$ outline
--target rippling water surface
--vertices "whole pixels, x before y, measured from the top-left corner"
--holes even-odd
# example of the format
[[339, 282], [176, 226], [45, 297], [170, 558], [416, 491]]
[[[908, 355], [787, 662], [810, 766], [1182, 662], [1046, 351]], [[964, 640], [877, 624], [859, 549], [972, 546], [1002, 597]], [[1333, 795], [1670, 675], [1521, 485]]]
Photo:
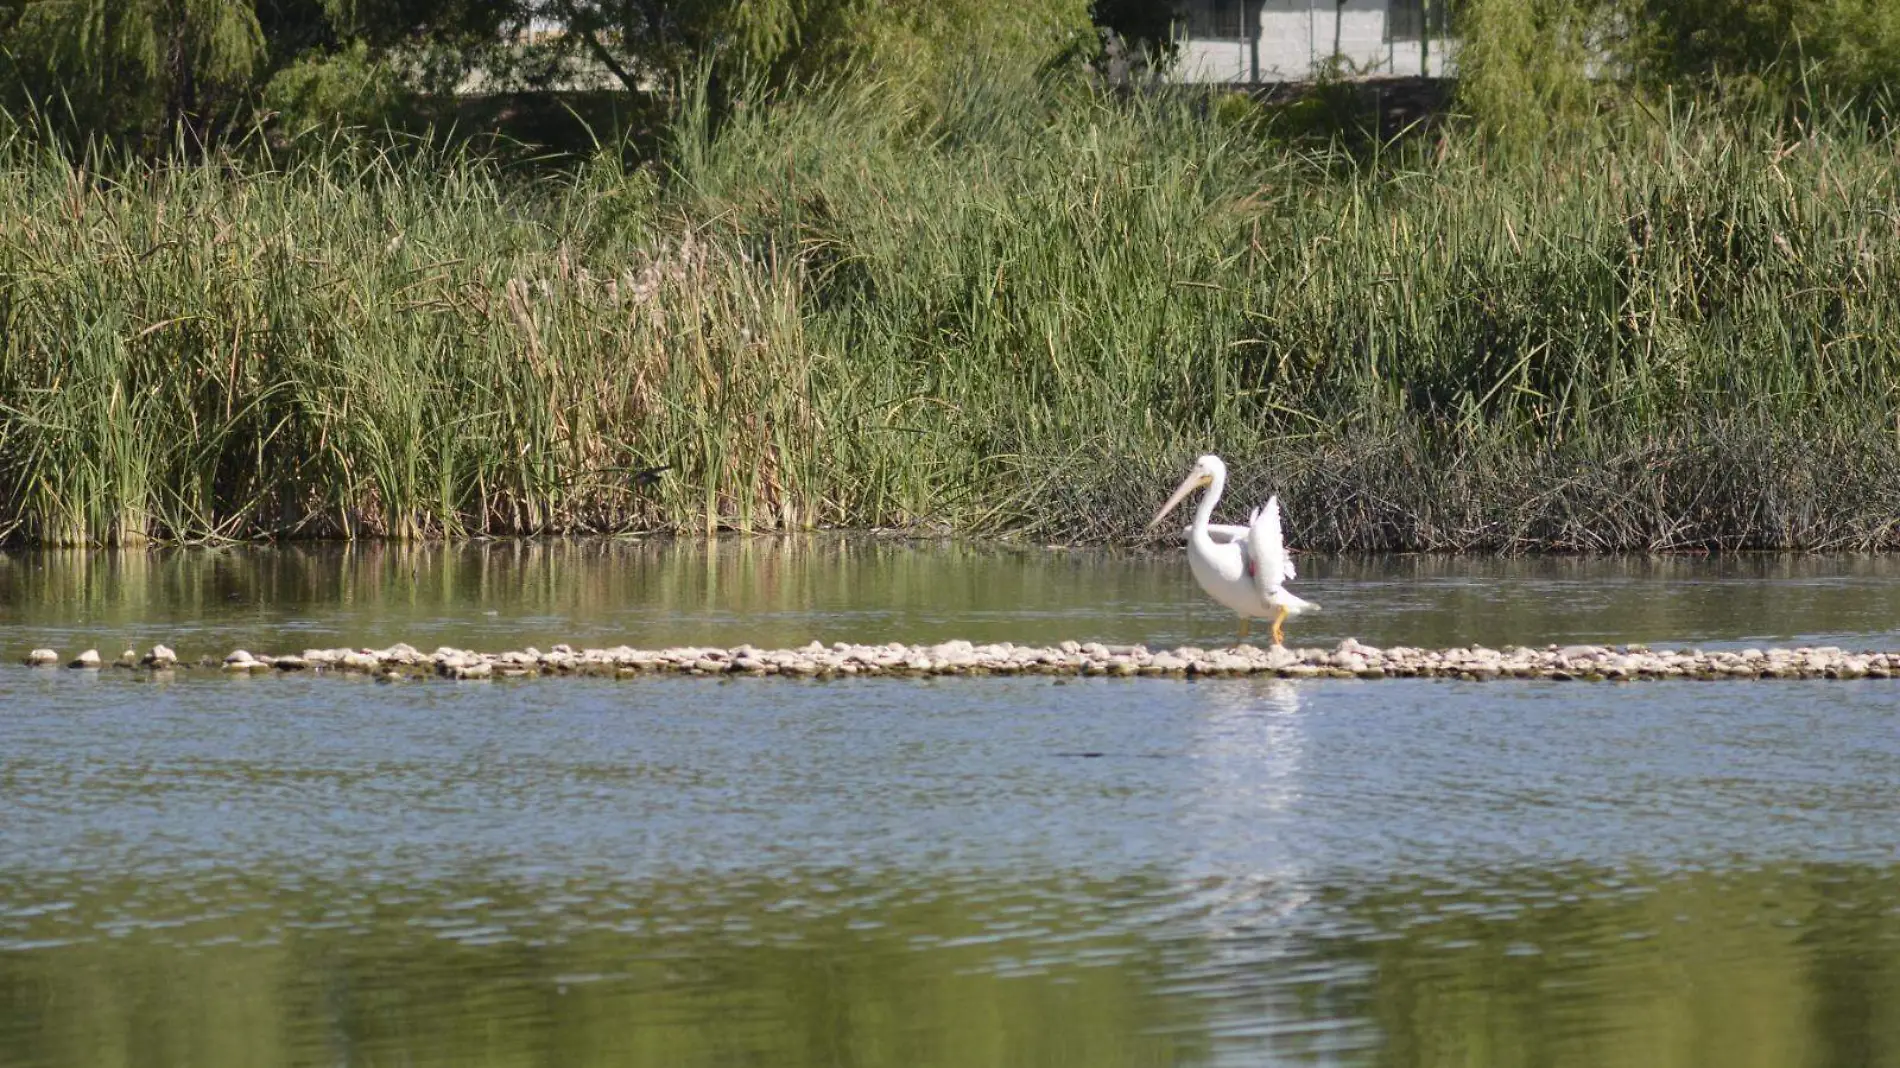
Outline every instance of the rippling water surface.
[[[302, 550], [0, 556], [0, 1025], [0, 1065], [350, 1065], [1900, 1065], [1900, 683], [1597, 684], [1223, 680], [561, 680], [468, 684], [284, 676], [151, 678], [10, 666], [26, 648], [175, 644], [185, 655], [342, 644], [478, 645], [980, 639], [1222, 642], [1231, 623], [1201, 602], [1180, 559], [803, 541], [698, 545], [504, 544], [453, 550]], [[1306, 561], [1305, 588], [1327, 611], [1297, 620], [1293, 641], [1440, 644], [1613, 640], [1707, 645], [1802, 641], [1900, 647], [1900, 566], [1881, 560], [1446, 561]]]

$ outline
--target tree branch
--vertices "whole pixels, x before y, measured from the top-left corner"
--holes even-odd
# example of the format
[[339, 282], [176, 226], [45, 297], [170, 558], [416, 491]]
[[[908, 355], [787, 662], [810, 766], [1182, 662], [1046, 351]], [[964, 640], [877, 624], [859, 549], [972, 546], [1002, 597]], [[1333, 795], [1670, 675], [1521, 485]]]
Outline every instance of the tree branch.
[[577, 15], [571, 0], [561, 0], [555, 5], [566, 24], [567, 32], [577, 34], [588, 50], [623, 86], [629, 93], [637, 93], [641, 89], [635, 76], [616, 60], [598, 37], [593, 28]]

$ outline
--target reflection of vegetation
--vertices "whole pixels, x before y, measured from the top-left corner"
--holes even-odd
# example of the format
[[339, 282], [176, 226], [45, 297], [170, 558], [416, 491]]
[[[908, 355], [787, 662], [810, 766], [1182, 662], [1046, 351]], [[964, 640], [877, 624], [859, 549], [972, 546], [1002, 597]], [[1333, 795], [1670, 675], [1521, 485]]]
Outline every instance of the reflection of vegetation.
[[[619, 905], [601, 896], [567, 908], [601, 911], [592, 930], [569, 931], [539, 893], [504, 885], [465, 885], [407, 896], [411, 903], [353, 907], [351, 887], [304, 891], [288, 903], [264, 887], [252, 896], [214, 889], [214, 909], [232, 905], [235, 914], [89, 945], [0, 955], [0, 1042], [27, 1065], [106, 1067], [135, 1064], [230, 1068], [286, 1063], [513, 1065], [1036, 1065], [1153, 1066], [1200, 1061], [1206, 1045], [1192, 1005], [1157, 994], [1157, 967], [1131, 935], [1084, 937], [1075, 945], [1040, 942], [1034, 933], [1005, 934], [1014, 908], [1033, 908], [1042, 933], [1071, 936], [1087, 918], [1065, 915], [1061, 895], [1101, 898], [1153, 889], [1126, 885], [1027, 887], [993, 896], [955, 889], [894, 895], [840, 878], [783, 883], [695, 883], [631, 889]], [[87, 923], [105, 920], [121, 905], [150, 914], [150, 893], [123, 884], [85, 904]], [[518, 937], [486, 945], [454, 938], [490, 921], [509, 926]], [[349, 914], [340, 924], [320, 926], [333, 905]], [[275, 920], [317, 924], [271, 933]], [[247, 944], [190, 947], [220, 937]], [[457, 909], [468, 898], [487, 898], [478, 910]], [[212, 911], [172, 901], [186, 915]]]
[[[643, 541], [572, 539], [137, 550], [44, 550], [0, 554], [0, 604], [19, 621], [58, 627], [135, 628], [180, 623], [238, 626], [246, 643], [264, 642], [272, 625], [327, 616], [350, 627], [352, 641], [422, 640], [415, 631], [468, 622], [493, 608], [513, 621], [510, 640], [541, 640], [521, 621], [554, 616], [567, 621], [548, 640], [581, 640], [572, 628], [612, 622], [613, 642], [672, 644], [705, 639], [706, 626], [741, 624], [747, 642], [800, 644], [818, 637], [891, 640], [902, 627], [949, 615], [1008, 610], [1007, 623], [1020, 626], [1027, 605], [1041, 612], [1076, 611], [1098, 620], [1105, 603], [1153, 603], [1179, 595], [1181, 576], [1170, 561], [1130, 562], [1110, 555], [1028, 553], [956, 543], [921, 545], [845, 536], [795, 535], [778, 537]], [[935, 638], [981, 638], [976, 628]]]
[[1900, 561], [1881, 556], [1819, 558], [1793, 555], [1606, 557], [1552, 557], [1478, 562], [1467, 558], [1422, 555], [1329, 560], [1323, 575], [1349, 588], [1365, 586], [1381, 591], [1367, 605], [1379, 614], [1349, 625], [1373, 628], [1409, 645], [1534, 644], [1556, 639], [1553, 627], [1572, 641], [1678, 642], [1827, 634], [1845, 635], [1885, 633], [1900, 610]]
[[[822, 534], [653, 541], [569, 539], [138, 550], [40, 550], [0, 553], [0, 610], [23, 629], [21, 642], [94, 644], [110, 657], [127, 643], [187, 640], [189, 654], [229, 651], [220, 641], [275, 651], [336, 644], [472, 644], [484, 650], [556, 642], [661, 646], [697, 643], [791, 645], [820, 641], [1082, 640], [1167, 642], [1230, 638], [1232, 630], [1187, 581], [1178, 556], [1014, 550], [968, 543], [920, 543]], [[1791, 556], [1478, 559], [1420, 556], [1315, 558], [1308, 575], [1353, 593], [1329, 606], [1325, 632], [1384, 644], [1435, 645], [1536, 643], [1548, 640], [1679, 642], [1774, 635], [1869, 634], [1887, 631], [1900, 604], [1900, 561], [1882, 556], [1820, 558]]]
[[[25, 1065], [237, 1065], [316, 1062], [507, 1065], [1000, 1065], [1159, 1065], [1205, 1062], [1223, 1044], [1251, 1042], [1297, 1056], [1309, 1024], [1371, 1022], [1377, 1049], [1344, 1059], [1416, 1068], [1900, 1065], [1900, 891], [1882, 869], [1824, 866], [1653, 877], [1580, 869], [1489, 878], [1486, 890], [1412, 883], [1335, 901], [1326, 909], [1353, 934], [1268, 929], [1272, 952], [1249, 956], [1244, 936], [1222, 929], [1219, 953], [1178, 931], [1104, 933], [1094, 927], [1109, 908], [1165, 890], [1151, 881], [892, 888], [843, 874], [783, 881], [705, 880], [566, 894], [484, 882], [438, 887], [368, 903], [358, 887], [113, 887], [82, 897], [76, 910], [32, 921], [61, 937], [126, 914], [187, 921], [81, 945], [0, 954], [0, 1040]], [[1293, 996], [1257, 998], [1263, 983]], [[483, 944], [489, 924], [508, 936]]]
[[1376, 896], [1354, 907], [1390, 940], [1368, 940], [1343, 951], [1374, 965], [1377, 977], [1358, 1004], [1385, 1036], [1380, 1062], [1417, 1068], [1451, 1065], [1522, 1066], [1721, 1065], [1739, 1068], [1818, 1064], [1897, 1065], [1900, 1061], [1900, 897], [1885, 871], [1817, 865], [1789, 871], [1700, 872], [1663, 878], [1582, 871], [1514, 878], [1485, 895], [1454, 891], [1434, 899], [1423, 886]]

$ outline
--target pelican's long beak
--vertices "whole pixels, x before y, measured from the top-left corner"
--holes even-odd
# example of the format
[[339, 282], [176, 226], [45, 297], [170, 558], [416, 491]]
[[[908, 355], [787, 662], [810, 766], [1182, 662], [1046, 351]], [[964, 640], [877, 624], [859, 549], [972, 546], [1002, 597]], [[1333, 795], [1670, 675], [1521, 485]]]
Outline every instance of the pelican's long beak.
[[1148, 525], [1149, 530], [1157, 525], [1192, 492], [1211, 483], [1213, 477], [1202, 471], [1193, 471], [1183, 480], [1168, 500], [1156, 514]]

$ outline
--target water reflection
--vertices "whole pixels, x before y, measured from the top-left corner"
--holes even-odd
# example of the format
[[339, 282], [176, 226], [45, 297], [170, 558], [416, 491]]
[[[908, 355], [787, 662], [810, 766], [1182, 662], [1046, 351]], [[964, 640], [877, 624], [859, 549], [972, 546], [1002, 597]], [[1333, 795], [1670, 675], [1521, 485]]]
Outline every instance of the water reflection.
[[1218, 937], [1230, 924], [1253, 926], [1290, 913], [1307, 900], [1307, 874], [1299, 869], [1299, 854], [1285, 845], [1280, 832], [1301, 794], [1306, 751], [1298, 683], [1275, 679], [1250, 679], [1216, 687], [1202, 687], [1200, 708], [1191, 728], [1188, 753], [1193, 762], [1192, 792], [1181, 813], [1183, 839], [1197, 846], [1183, 871], [1185, 888], [1201, 888], [1210, 932]]
[[[1722, 683], [1628, 687], [1501, 683], [1226, 680], [564, 680], [512, 686], [187, 676], [159, 685], [122, 672], [35, 671], [0, 665], [0, 1063], [31, 1067], [307, 1064], [640, 1065], [1257, 1065], [1531, 1066], [1900, 1065], [1900, 688], [1884, 684]], [[0, 644], [186, 634], [202, 647], [407, 639], [479, 644], [889, 637], [1225, 637], [1231, 624], [1204, 606], [1178, 559], [784, 540], [678, 545], [619, 543], [12, 555], [0, 559]], [[1377, 641], [1478, 641], [1503, 628], [1570, 640], [1611, 628], [1747, 641], [1772, 606], [1787, 627], [1890, 641], [1899, 611], [1891, 565], [1875, 561], [1435, 561], [1311, 561], [1326, 624]]]
[[1375, 1048], [1377, 1036], [1359, 1019], [1314, 1013], [1312, 997], [1317, 990], [1362, 979], [1350, 961], [1341, 966], [1315, 959], [1310, 939], [1331, 922], [1316, 904], [1321, 874], [1310, 851], [1301, 850], [1289, 825], [1301, 807], [1310, 757], [1299, 683], [1275, 679], [1248, 679], [1199, 688], [1188, 748], [1194, 771], [1180, 829], [1189, 848], [1173, 891], [1184, 912], [1175, 939], [1196, 949], [1173, 962], [1168, 990], [1190, 998], [1219, 990], [1218, 999], [1207, 999], [1205, 1028], [1220, 1039], [1216, 1063], [1246, 1064], [1293, 1059], [1313, 1063], [1334, 1063], [1328, 1055]]
[[1517, 1065], [1888, 1065], [1900, 1063], [1899, 923], [1893, 914], [1900, 902], [1890, 870], [1816, 865], [1720, 872], [1647, 873], [1615, 870], [1499, 873], [1498, 883], [1475, 900], [1467, 889], [1399, 886], [1367, 898], [1360, 907], [1377, 936], [1357, 939], [1351, 952], [1363, 958], [1375, 978], [1357, 1003], [1379, 1023], [1382, 1063], [1417, 1066], [1481, 1063]]
[[1220, 823], [1246, 823], [1269, 819], [1286, 811], [1299, 796], [1305, 746], [1301, 720], [1300, 683], [1274, 678], [1248, 679], [1200, 689], [1202, 713], [1195, 724], [1191, 751], [1199, 763], [1202, 802]]
[[[0, 952], [0, 1037], [11, 1065], [193, 1065], [201, 1068], [286, 1063], [513, 1065], [913, 1064], [962, 1065], [1017, 1063], [1126, 1065], [1192, 1063], [1204, 1045], [1190, 1005], [1151, 996], [1153, 957], [1128, 933], [1099, 933], [1085, 901], [1148, 894], [1141, 884], [1029, 884], [1002, 894], [959, 883], [908, 890], [840, 871], [782, 881], [718, 880], [609, 887], [581, 880], [564, 889], [471, 879], [454, 885], [372, 889], [357, 884], [212, 881], [172, 886], [173, 912], [113, 937], [52, 951]], [[108, 928], [118, 916], [149, 910], [151, 892], [134, 881], [119, 881], [81, 893], [66, 909], [76, 930]], [[175, 897], [181, 890], [201, 900], [194, 910]]]
[[[1179, 553], [1132, 554], [811, 535], [705, 541], [549, 540], [444, 544], [189, 548], [142, 551], [74, 550], [0, 552], [0, 643], [116, 648], [159, 640], [221, 653], [232, 646], [385, 645], [398, 640], [489, 647], [563, 642], [638, 645], [970, 640], [1225, 643], [1234, 636], [1233, 618], [1198, 592]], [[1761, 556], [1501, 559], [1454, 557], [1309, 558], [1302, 568], [1303, 588], [1326, 609], [1295, 621], [1295, 644], [1329, 644], [1349, 635], [1374, 644], [1444, 645], [1621, 642], [1737, 644], [1800, 641], [1887, 646], [1900, 642], [1900, 558]]]
[[189, 639], [290, 642], [515, 644], [594, 640], [652, 645], [704, 642], [800, 645], [811, 640], [981, 640], [1000, 634], [1085, 634], [1122, 607], [1171, 602], [1175, 577], [1154, 562], [1093, 553], [1063, 553], [841, 537], [793, 536], [699, 541], [548, 540], [416, 545], [304, 545], [116, 552], [79, 550], [0, 553], [0, 600], [18, 626], [73, 640], [136, 640], [176, 633]]
[[1297, 921], [1208, 931], [1205, 919], [1170, 912], [1174, 891], [1155, 880], [1026, 880], [1000, 872], [903, 889], [841, 871], [770, 882], [548, 886], [476, 881], [366, 893], [361, 885], [273, 878], [173, 884], [169, 914], [126, 925], [155, 904], [151, 889], [121, 880], [74, 893], [61, 910], [74, 931], [114, 931], [66, 946], [0, 950], [0, 1037], [12, 1066], [190, 1065], [211, 1068], [289, 1063], [532, 1065], [890, 1064], [979, 1065], [1331, 1064], [1523, 1066], [1900, 1065], [1900, 894], [1889, 874], [1857, 866], [1812, 865], [1664, 876], [1585, 867], [1495, 873], [1482, 887], [1410, 882], [1326, 890]]

